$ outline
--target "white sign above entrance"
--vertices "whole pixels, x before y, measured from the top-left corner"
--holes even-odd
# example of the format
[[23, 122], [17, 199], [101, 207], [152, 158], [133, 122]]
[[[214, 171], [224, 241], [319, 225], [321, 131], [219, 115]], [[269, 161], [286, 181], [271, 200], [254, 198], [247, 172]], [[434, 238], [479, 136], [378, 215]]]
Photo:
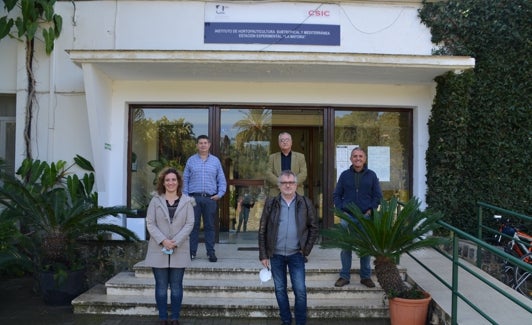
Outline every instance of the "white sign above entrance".
[[224, 3], [205, 3], [204, 43], [246, 44], [257, 44], [323, 45], [340, 46], [340, 13], [338, 5], [330, 4], [295, 3], [252, 3], [246, 4]]

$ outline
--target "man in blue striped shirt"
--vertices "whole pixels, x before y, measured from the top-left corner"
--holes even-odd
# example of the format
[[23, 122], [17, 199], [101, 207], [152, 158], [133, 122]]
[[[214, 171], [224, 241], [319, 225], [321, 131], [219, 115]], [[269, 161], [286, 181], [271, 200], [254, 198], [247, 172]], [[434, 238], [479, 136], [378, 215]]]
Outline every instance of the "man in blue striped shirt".
[[184, 171], [183, 178], [183, 192], [188, 195], [194, 197], [196, 201], [196, 206], [194, 207], [195, 221], [194, 227], [190, 236], [190, 250], [191, 258], [195, 260], [199, 239], [199, 234], [201, 219], [203, 219], [203, 223], [205, 236], [205, 244], [208, 257], [210, 262], [217, 262], [214, 246], [215, 242], [215, 221], [218, 210], [217, 201], [222, 198], [226, 191], [227, 185], [226, 179], [219, 159], [210, 153], [211, 143], [207, 135], [200, 135], [197, 139], [197, 154], [192, 155], [187, 161]]

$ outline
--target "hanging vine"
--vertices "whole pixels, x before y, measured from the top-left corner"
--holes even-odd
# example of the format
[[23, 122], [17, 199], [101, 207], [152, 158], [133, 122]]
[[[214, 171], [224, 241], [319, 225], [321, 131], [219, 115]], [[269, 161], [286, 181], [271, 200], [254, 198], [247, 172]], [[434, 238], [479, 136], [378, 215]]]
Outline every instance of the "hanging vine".
[[32, 159], [31, 139], [32, 137], [32, 124], [34, 117], [34, 107], [37, 103], [36, 90], [36, 80], [33, 69], [33, 65], [35, 57], [35, 39], [38, 31], [40, 30], [45, 46], [45, 50], [48, 55], [53, 51], [54, 45], [54, 41], [59, 37], [62, 27], [62, 17], [56, 14], [54, 10], [55, 0], [3, 0], [5, 10], [6, 14], [0, 18], [0, 40], [9, 37], [16, 39], [25, 43], [25, 67], [27, 79], [27, 96], [25, 108], [25, 116], [24, 135], [26, 158]]

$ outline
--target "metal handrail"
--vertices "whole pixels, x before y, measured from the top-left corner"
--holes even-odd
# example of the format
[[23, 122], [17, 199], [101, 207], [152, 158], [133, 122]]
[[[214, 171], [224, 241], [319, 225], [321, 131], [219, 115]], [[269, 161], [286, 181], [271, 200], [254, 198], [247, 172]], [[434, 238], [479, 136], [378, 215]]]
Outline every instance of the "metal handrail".
[[[446, 258], [452, 261], [452, 276], [451, 283], [449, 283], [435, 273], [422, 262], [410, 253], [406, 253], [434, 277], [452, 292], [451, 315], [451, 324], [454, 325], [458, 324], [458, 297], [493, 325], [498, 323], [494, 320], [470, 300], [465, 297], [458, 289], [458, 270], [462, 269], [475, 277], [514, 303], [530, 313], [532, 313], [532, 308], [520, 300], [509, 294], [506, 291], [478, 272], [459, 259], [459, 238], [474, 242], [477, 246], [477, 257], [483, 249], [487, 250], [503, 259], [508, 260], [513, 264], [518, 266], [528, 272], [532, 272], [532, 265], [529, 264], [497, 248], [481, 239], [482, 232], [479, 230], [479, 239], [443, 221], [438, 221], [439, 225], [450, 232], [452, 241], [452, 253], [451, 255], [435, 246], [434, 249]], [[483, 206], [496, 210], [502, 213], [518, 217], [525, 220], [532, 220], [531, 217], [507, 210], [503, 209], [479, 202]]]

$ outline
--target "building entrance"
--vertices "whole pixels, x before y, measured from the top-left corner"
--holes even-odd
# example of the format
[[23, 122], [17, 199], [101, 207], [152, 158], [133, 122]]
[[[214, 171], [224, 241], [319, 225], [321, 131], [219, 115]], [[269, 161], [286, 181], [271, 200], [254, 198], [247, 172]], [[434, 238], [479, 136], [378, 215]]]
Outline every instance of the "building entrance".
[[349, 166], [349, 150], [358, 145], [368, 152], [368, 167], [377, 172], [385, 199], [394, 196], [406, 201], [410, 196], [412, 185], [412, 110], [403, 108], [391, 109], [365, 108], [250, 106], [220, 106], [132, 105], [130, 112], [128, 198], [130, 206], [138, 211], [136, 217], [142, 219], [154, 188], [154, 180], [158, 172], [165, 166], [171, 166], [182, 171], [188, 157], [196, 153], [196, 137], [202, 134], [208, 134], [212, 142], [211, 152], [220, 159], [228, 184], [226, 194], [219, 202], [216, 242], [247, 243], [256, 244], [260, 217], [266, 198], [276, 193], [276, 184], [267, 183], [265, 176], [270, 154], [280, 151], [278, 137], [281, 132], [291, 133], [293, 151], [302, 153], [306, 159], [307, 175], [303, 186], [304, 194], [314, 202], [321, 227], [328, 227], [335, 223], [332, 195], [338, 175]]

